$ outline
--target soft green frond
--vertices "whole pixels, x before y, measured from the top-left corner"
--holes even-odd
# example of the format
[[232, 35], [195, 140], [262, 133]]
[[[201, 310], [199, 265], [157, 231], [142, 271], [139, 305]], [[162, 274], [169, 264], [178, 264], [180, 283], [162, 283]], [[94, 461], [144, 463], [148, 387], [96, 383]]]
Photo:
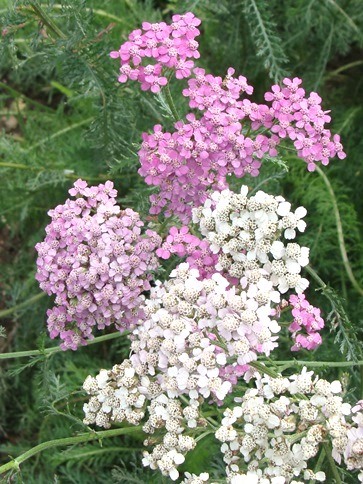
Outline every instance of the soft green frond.
[[276, 82], [281, 80], [286, 74], [285, 66], [287, 59], [283, 47], [282, 39], [279, 36], [276, 29], [276, 25], [272, 19], [270, 11], [269, 2], [264, 1], [245, 0], [243, 4], [243, 8], [251, 34], [254, 43], [257, 51], [257, 56], [260, 57], [271, 78]]

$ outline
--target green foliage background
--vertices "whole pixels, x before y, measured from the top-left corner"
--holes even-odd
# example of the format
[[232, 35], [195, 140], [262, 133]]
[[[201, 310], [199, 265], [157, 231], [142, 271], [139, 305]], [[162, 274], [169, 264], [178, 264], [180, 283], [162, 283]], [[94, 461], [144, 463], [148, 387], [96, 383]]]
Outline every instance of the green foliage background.
[[[64, 201], [72, 181], [81, 177], [94, 184], [110, 178], [115, 182], [121, 204], [130, 206], [146, 217], [149, 191], [137, 174], [137, 152], [141, 134], [158, 122], [170, 127], [173, 123], [157, 97], [140, 92], [136, 85], [116, 83], [118, 64], [107, 56], [143, 21], [157, 21], [190, 10], [202, 19], [201, 54], [200, 65], [217, 75], [223, 75], [231, 65], [255, 87], [254, 99], [259, 100], [271, 84], [287, 75], [303, 77], [306, 91], [315, 90], [322, 96], [325, 109], [332, 111], [332, 131], [340, 133], [348, 156], [344, 161], [334, 160], [324, 171], [331, 185], [333, 196], [319, 173], [308, 173], [303, 163], [287, 152], [282, 157], [288, 168], [266, 162], [258, 180], [246, 179], [247, 183], [285, 196], [296, 205], [304, 205], [308, 210], [308, 230], [300, 240], [311, 247], [311, 264], [328, 286], [322, 294], [312, 282], [309, 292], [311, 301], [322, 308], [327, 323], [323, 346], [313, 354], [298, 354], [303, 359], [339, 361], [362, 359], [361, 345], [363, 268], [362, 218], [363, 86], [363, 12], [361, 0], [241, 0], [197, 1], [70, 0], [61, 2], [11, 1], [0, 0], [2, 37], [0, 51], [0, 241], [0, 321], [4, 328], [0, 333], [0, 353], [54, 346], [45, 333], [45, 312], [49, 302], [44, 296], [26, 306], [17, 306], [40, 292], [35, 281], [35, 243], [43, 238], [48, 219], [47, 210]], [[120, 338], [72, 352], [2, 361], [0, 372], [0, 449], [4, 462], [41, 442], [70, 435], [85, 428], [81, 420], [84, 395], [79, 390], [86, 376], [113, 365], [127, 355], [127, 344]], [[122, 437], [44, 452], [24, 463], [20, 471], [8, 477], [8, 482], [45, 483], [163, 482], [163, 478], [140, 468], [141, 435], [132, 438]], [[198, 459], [190, 460], [188, 469], [198, 472], [218, 468], [212, 441], [198, 447]], [[342, 376], [349, 382], [348, 400], [362, 398], [362, 375], [353, 369]], [[338, 206], [348, 262], [343, 262], [334, 204]], [[347, 263], [352, 269], [358, 287], [354, 287], [347, 271]], [[279, 354], [280, 359], [292, 360], [292, 354], [287, 349]], [[181, 111], [185, 111], [183, 100], [177, 96], [176, 102]], [[322, 369], [333, 378], [343, 374]], [[176, 82], [171, 90], [177, 92], [179, 88]]]

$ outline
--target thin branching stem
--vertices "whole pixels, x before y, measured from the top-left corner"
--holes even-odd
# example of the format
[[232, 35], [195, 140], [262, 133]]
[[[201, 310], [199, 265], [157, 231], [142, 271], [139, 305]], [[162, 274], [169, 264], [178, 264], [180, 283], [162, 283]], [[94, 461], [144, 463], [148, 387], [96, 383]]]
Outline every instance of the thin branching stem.
[[336, 76], [345, 71], [355, 67], [359, 66], [363, 64], [363, 60], [359, 60], [357, 61], [351, 62], [342, 66], [335, 70], [329, 73], [326, 77], [327, 80], [332, 78], [332, 77]]
[[255, 361], [248, 363], [248, 364], [260, 372], [268, 375], [273, 378], [277, 378], [281, 376], [281, 375], [272, 369], [273, 368], [268, 367], [261, 363], [256, 361]]
[[39, 2], [31, 1], [30, 4], [32, 9], [36, 15], [41, 21], [41, 22], [49, 28], [56, 36], [64, 40], [67, 38], [66, 36], [42, 7], [37, 3]]
[[60, 136], [62, 136], [70, 131], [78, 128], [86, 124], [88, 124], [95, 118], [91, 117], [89, 118], [88, 118], [73, 124], [54, 133], [50, 136], [42, 139], [25, 150], [27, 152], [31, 151], [48, 142]]
[[[96, 9], [84, 7], [82, 7], [82, 11], [84, 11], [88, 13], [91, 13], [95, 15], [109, 19], [121, 24], [128, 25], [128, 23], [123, 19], [122, 18], [115, 15], [111, 14], [104, 10], [100, 9]], [[52, 9], [60, 10], [64, 10], [67, 8], [71, 8], [64, 5], [58, 4], [54, 4], [50, 6]], [[41, 4], [42, 7], [50, 7], [47, 5], [45, 5]]]
[[349, 279], [356, 290], [363, 297], [363, 290], [360, 286], [353, 273], [348, 257], [345, 245], [344, 238], [344, 234], [337, 202], [334, 191], [330, 182], [328, 178], [321, 168], [317, 166], [316, 169], [317, 173], [321, 176], [327, 188], [332, 200], [333, 206], [333, 211], [335, 216], [337, 229], [338, 238], [339, 246], [341, 254], [344, 267]]
[[[13, 359], [22, 357], [26, 357], [44, 355], [48, 355], [59, 352], [64, 351], [58, 346], [53, 346], [55, 347], [46, 348], [42, 350], [32, 350], [0, 354], [0, 360], [9, 359]], [[87, 342], [87, 346], [114, 339], [129, 334], [128, 331], [121, 332], [117, 331], [109, 334], [97, 337]]]
[[126, 435], [136, 433], [142, 430], [142, 426], [138, 426], [134, 427], [129, 427], [96, 432], [91, 432], [72, 437], [52, 440], [42, 443], [34, 447], [0, 467], [0, 475], [13, 469], [19, 469], [21, 463], [45, 450], [55, 447], [61, 447], [73, 445], [80, 443], [88, 442], [121, 435]]
[[46, 296], [46, 293], [43, 293], [43, 292], [33, 296], [26, 300], [10, 308], [6, 309], [0, 311], [0, 319], [1, 319], [5, 318], [19, 310], [22, 309]]
[[48, 111], [53, 113], [54, 111], [52, 108], [39, 102], [28, 97], [24, 94], [17, 90], [12, 87], [8, 86], [5, 82], [0, 82], [0, 87], [4, 89], [10, 93], [12, 97], [24, 99], [27, 103], [31, 104]]
[[335, 462], [332, 456], [332, 452], [330, 447], [328, 443], [324, 442], [326, 443], [323, 443], [323, 447], [325, 451], [326, 457], [332, 472], [336, 484], [343, 484], [337, 467]]
[[180, 120], [180, 116], [177, 110], [175, 105], [170, 91], [169, 84], [168, 84], [164, 87], [165, 97], [171, 112], [173, 116], [174, 121], [176, 122]]
[[336, 368], [342, 367], [363, 366], [363, 361], [345, 361], [341, 362], [323, 361], [311, 361], [299, 360], [293, 359], [295, 360], [278, 360], [273, 362], [275, 365], [282, 366], [286, 368], [297, 366], [316, 367], [316, 368], [321, 367], [325, 368], [326, 367], [338, 367]]
[[[89, 176], [85, 174], [80, 175], [75, 173], [69, 173], [65, 170], [58, 170], [63, 174], [65, 179], [76, 180], [81, 178], [87, 181], [102, 181], [109, 180], [110, 176], [106, 174], [100, 174], [97, 176]], [[48, 170], [43, 167], [33, 167], [25, 164], [17, 163], [0, 162], [0, 167], [7, 168], [12, 168], [16, 169], [33, 171], [38, 172], [45, 172]], [[113, 178], [114, 180], [119, 177], [115, 176]]]

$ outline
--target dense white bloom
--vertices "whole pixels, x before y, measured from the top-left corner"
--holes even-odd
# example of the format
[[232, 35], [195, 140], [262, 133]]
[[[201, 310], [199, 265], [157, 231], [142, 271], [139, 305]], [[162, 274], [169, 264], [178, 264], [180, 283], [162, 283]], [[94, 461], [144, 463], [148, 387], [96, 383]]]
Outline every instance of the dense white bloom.
[[190, 472], [185, 472], [185, 477], [181, 483], [179, 484], [205, 484], [203, 483], [209, 482], [209, 474], [205, 472], [198, 475], [189, 473]]
[[[220, 426], [215, 433], [216, 438], [222, 442], [221, 449], [226, 465], [227, 483], [247, 482], [284, 484], [301, 482], [293, 479], [298, 478], [308, 481], [325, 482], [326, 477], [324, 471], [315, 472], [308, 467], [309, 461], [317, 455], [321, 444], [329, 439], [333, 448], [333, 457], [338, 461], [343, 456], [348, 469], [361, 469], [363, 457], [363, 432], [362, 401], [352, 411], [350, 406], [343, 402], [342, 397], [336, 394], [341, 392], [341, 385], [337, 381], [330, 383], [317, 377], [314, 373], [304, 368], [300, 373], [287, 378], [274, 378], [256, 375], [256, 388], [248, 389], [241, 398], [235, 398], [236, 406], [226, 409]], [[294, 439], [289, 437], [295, 434]]]
[[230, 380], [222, 375], [229, 359], [229, 365], [244, 365], [256, 359], [258, 353], [269, 354], [276, 346], [280, 327], [272, 317], [274, 313], [272, 306], [280, 301], [278, 293], [264, 274], [264, 270], [247, 271], [242, 280], [242, 287], [230, 286], [229, 281], [217, 272], [211, 279], [199, 281], [197, 269], [190, 269], [188, 263], [183, 263], [173, 270], [169, 281], [153, 289], [150, 300], [146, 305], [145, 310], [147, 317], [143, 324], [135, 328], [131, 337], [133, 354], [130, 359], [136, 368], [144, 368], [149, 375], [158, 374], [158, 383], [171, 399], [185, 393], [192, 399], [213, 397], [222, 402], [233, 387]]
[[300, 276], [301, 268], [306, 266], [309, 261], [309, 249], [294, 243], [284, 243], [283, 238], [290, 240], [295, 238], [297, 230], [301, 232], [305, 230], [306, 224], [302, 219], [306, 214], [306, 209], [302, 207], [297, 208], [295, 212], [291, 212], [291, 204], [285, 201], [283, 197], [270, 195], [262, 191], [258, 191], [254, 196], [247, 198], [248, 188], [243, 186], [239, 195], [229, 190], [224, 190], [219, 193], [213, 193], [203, 206], [193, 210], [193, 221], [199, 224], [201, 232], [211, 244], [211, 251], [219, 255], [219, 263], [216, 268], [221, 271], [226, 271], [230, 276], [240, 278], [249, 269], [263, 268], [273, 284], [282, 294], [293, 288], [298, 293], [303, 292], [308, 286], [308, 281]]
[[162, 443], [154, 446], [151, 452], [144, 451], [143, 465], [148, 466], [152, 469], [159, 469], [163, 475], [168, 476], [173, 480], [178, 479], [179, 475], [178, 466], [184, 462], [186, 453], [195, 448], [196, 442], [194, 438], [183, 433], [187, 426], [187, 417], [185, 414], [185, 408], [193, 408], [197, 409], [198, 405], [194, 405], [193, 401], [190, 402], [190, 406], [183, 408], [179, 400], [169, 398], [164, 394], [162, 394], [152, 400], [148, 408], [149, 417], [143, 427], [144, 431], [149, 434], [153, 434], [157, 431], [164, 431]]
[[[137, 425], [144, 416], [144, 405], [146, 400], [145, 396], [140, 391], [141, 381], [135, 370], [129, 360], [124, 360], [121, 365], [116, 365], [110, 370], [101, 370], [95, 378], [88, 376], [83, 384], [83, 388], [91, 397], [88, 403], [84, 404], [83, 409], [85, 413], [84, 424], [95, 424], [105, 428], [109, 428], [113, 422], [121, 422], [125, 420], [132, 424]], [[154, 385], [154, 393], [160, 393], [161, 389], [156, 382]]]

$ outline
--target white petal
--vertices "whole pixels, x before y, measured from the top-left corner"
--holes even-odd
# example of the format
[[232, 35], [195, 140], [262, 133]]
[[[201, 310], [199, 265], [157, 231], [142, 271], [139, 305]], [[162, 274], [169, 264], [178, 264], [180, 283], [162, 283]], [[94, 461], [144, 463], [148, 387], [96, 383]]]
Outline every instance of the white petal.
[[301, 270], [301, 267], [299, 263], [294, 261], [291, 259], [287, 259], [286, 262], [286, 267], [289, 273], [294, 274], [299, 274]]
[[342, 391], [342, 386], [340, 381], [336, 380], [330, 384], [330, 388], [333, 394], [334, 393], [341, 393]]
[[284, 237], [289, 240], [291, 240], [295, 238], [296, 237], [296, 233], [294, 229], [288, 228], [290, 229], [286, 229], [284, 233]]
[[305, 221], [301, 220], [299, 220], [297, 224], [297, 228], [300, 232], [304, 232], [305, 230], [307, 225]]
[[315, 474], [315, 478], [317, 481], [324, 482], [326, 478], [326, 476], [324, 472], [322, 471], [320, 471]]
[[282, 216], [286, 216], [290, 211], [291, 207], [291, 204], [288, 202], [283, 202], [279, 204], [277, 211], [278, 215]]
[[277, 259], [281, 259], [285, 252], [284, 244], [280, 241], [274, 241], [271, 247], [271, 252], [274, 258]]
[[174, 460], [175, 464], [179, 465], [183, 463], [185, 461], [185, 457], [180, 453], [178, 453], [174, 456]]
[[304, 218], [306, 216], [307, 212], [306, 208], [302, 206], [299, 206], [295, 211], [295, 216], [299, 219]]
[[216, 362], [220, 365], [225, 365], [227, 360], [226, 357], [225, 353], [219, 353], [216, 357]]
[[309, 286], [309, 282], [307, 279], [303, 278], [302, 277], [298, 283], [297, 283], [295, 288], [297, 293], [299, 294], [304, 292], [307, 288]]
[[240, 195], [247, 196], [248, 192], [248, 186], [244, 185], [243, 186], [242, 184], [240, 192], [242, 194]]
[[169, 472], [169, 476], [171, 480], [175, 481], [177, 480], [179, 476], [179, 472], [174, 468]]

